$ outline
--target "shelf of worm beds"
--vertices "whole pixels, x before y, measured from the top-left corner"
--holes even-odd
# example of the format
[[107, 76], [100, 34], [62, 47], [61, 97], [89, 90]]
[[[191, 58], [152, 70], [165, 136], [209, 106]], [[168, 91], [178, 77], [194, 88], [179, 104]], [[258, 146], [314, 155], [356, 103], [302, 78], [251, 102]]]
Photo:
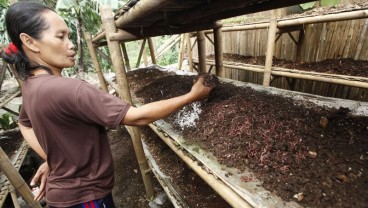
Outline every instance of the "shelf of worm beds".
[[[368, 149], [368, 103], [329, 98], [255, 85], [220, 78], [220, 83], [206, 100], [189, 105], [164, 120], [157, 121], [150, 126], [176, 154], [233, 207], [318, 207], [322, 206], [363, 207], [367, 206], [366, 191]], [[195, 75], [181, 74], [152, 67], [132, 71], [127, 74], [133, 98], [137, 105], [178, 96], [190, 91]]]

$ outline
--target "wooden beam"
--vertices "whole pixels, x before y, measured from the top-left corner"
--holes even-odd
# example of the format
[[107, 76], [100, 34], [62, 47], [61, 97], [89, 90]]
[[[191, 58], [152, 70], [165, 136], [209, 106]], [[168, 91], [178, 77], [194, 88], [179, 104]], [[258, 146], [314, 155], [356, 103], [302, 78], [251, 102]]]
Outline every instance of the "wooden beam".
[[274, 51], [275, 45], [275, 41], [277, 25], [277, 21], [274, 17], [274, 19], [271, 19], [270, 24], [268, 35], [268, 39], [265, 66], [265, 70], [263, 80], [263, 85], [265, 86], [269, 86], [270, 84], [271, 74], [272, 62]]
[[[122, 99], [131, 104], [132, 104], [132, 99], [130, 93], [129, 85], [127, 79], [124, 65], [119, 43], [114, 41], [112, 41], [107, 38], [108, 45], [110, 52], [113, 65], [116, 74], [116, 78], [118, 85], [119, 90], [118, 92]], [[146, 174], [149, 172], [149, 168], [144, 152], [142, 143], [140, 139], [140, 134], [137, 127], [132, 127], [126, 126], [132, 138], [132, 142], [138, 162], [142, 176], [145, 187], [147, 198], [152, 198], [154, 195], [154, 191], [150, 175]], [[110, 7], [106, 6], [101, 6], [100, 10], [101, 12], [101, 17], [103, 26], [107, 34], [116, 32], [116, 30], [113, 13]]]
[[89, 32], [85, 32], [84, 34], [88, 48], [89, 51], [92, 59], [92, 61], [97, 73], [101, 87], [103, 91], [108, 92], [108, 91], [104, 76], [100, 67], [97, 56], [96, 52], [94, 46], [93, 48], [92, 40], [91, 36]]

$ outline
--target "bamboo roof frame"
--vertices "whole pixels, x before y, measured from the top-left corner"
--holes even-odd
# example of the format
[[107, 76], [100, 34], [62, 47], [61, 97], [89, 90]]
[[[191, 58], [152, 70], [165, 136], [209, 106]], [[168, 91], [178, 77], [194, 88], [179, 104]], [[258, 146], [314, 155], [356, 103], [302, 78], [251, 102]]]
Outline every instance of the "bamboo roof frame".
[[[211, 24], [221, 19], [263, 11], [285, 7], [313, 1], [311, 0], [235, 0], [231, 1], [225, 0], [214, 0], [210, 1], [198, 0], [183, 1], [167, 0], [157, 0], [153, 1], [149, 0], [130, 0], [126, 5], [116, 12], [115, 19], [116, 28], [126, 31], [128, 33], [137, 35], [136, 39], [140, 39], [148, 37], [163, 35], [168, 35], [191, 32], [200, 30], [198, 25], [206, 25]], [[92, 40], [94, 44], [99, 45], [99, 42], [106, 38], [105, 30], [100, 33], [95, 35]], [[161, 32], [152, 32], [158, 30]], [[200, 29], [205, 31], [205, 28]], [[101, 45], [107, 45], [105, 43]]]

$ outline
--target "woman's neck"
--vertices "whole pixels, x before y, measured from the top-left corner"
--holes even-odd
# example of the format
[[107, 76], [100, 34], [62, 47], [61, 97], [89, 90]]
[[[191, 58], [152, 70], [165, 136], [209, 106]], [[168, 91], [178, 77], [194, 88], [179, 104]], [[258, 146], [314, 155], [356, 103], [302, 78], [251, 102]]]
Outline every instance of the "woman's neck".
[[[32, 74], [35, 76], [45, 74], [51, 74], [46, 70], [41, 68], [37, 68], [37, 69], [32, 70]], [[51, 70], [53, 74], [53, 75], [57, 76], [61, 76], [61, 72], [55, 72], [55, 70]]]

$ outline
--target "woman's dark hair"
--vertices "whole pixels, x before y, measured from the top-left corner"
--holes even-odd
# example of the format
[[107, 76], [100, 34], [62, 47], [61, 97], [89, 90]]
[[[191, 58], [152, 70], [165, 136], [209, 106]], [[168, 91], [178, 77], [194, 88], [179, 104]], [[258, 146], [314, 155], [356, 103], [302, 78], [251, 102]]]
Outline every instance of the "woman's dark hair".
[[19, 77], [23, 80], [27, 79], [31, 75], [31, 71], [36, 68], [40, 67], [46, 69], [50, 73], [52, 73], [50, 69], [44, 66], [36, 65], [38, 66], [32, 65], [24, 52], [22, 48], [22, 42], [20, 38], [20, 34], [24, 33], [36, 39], [41, 39], [41, 33], [49, 27], [42, 16], [42, 13], [48, 10], [53, 11], [52, 9], [44, 5], [38, 3], [32, 2], [26, 2], [22, 1], [14, 4], [10, 6], [6, 14], [5, 19], [6, 28], [10, 38], [13, 44], [17, 47], [18, 51], [15, 53], [11, 53], [3, 51], [2, 56], [5, 61], [11, 64], [14, 64], [18, 73]]

